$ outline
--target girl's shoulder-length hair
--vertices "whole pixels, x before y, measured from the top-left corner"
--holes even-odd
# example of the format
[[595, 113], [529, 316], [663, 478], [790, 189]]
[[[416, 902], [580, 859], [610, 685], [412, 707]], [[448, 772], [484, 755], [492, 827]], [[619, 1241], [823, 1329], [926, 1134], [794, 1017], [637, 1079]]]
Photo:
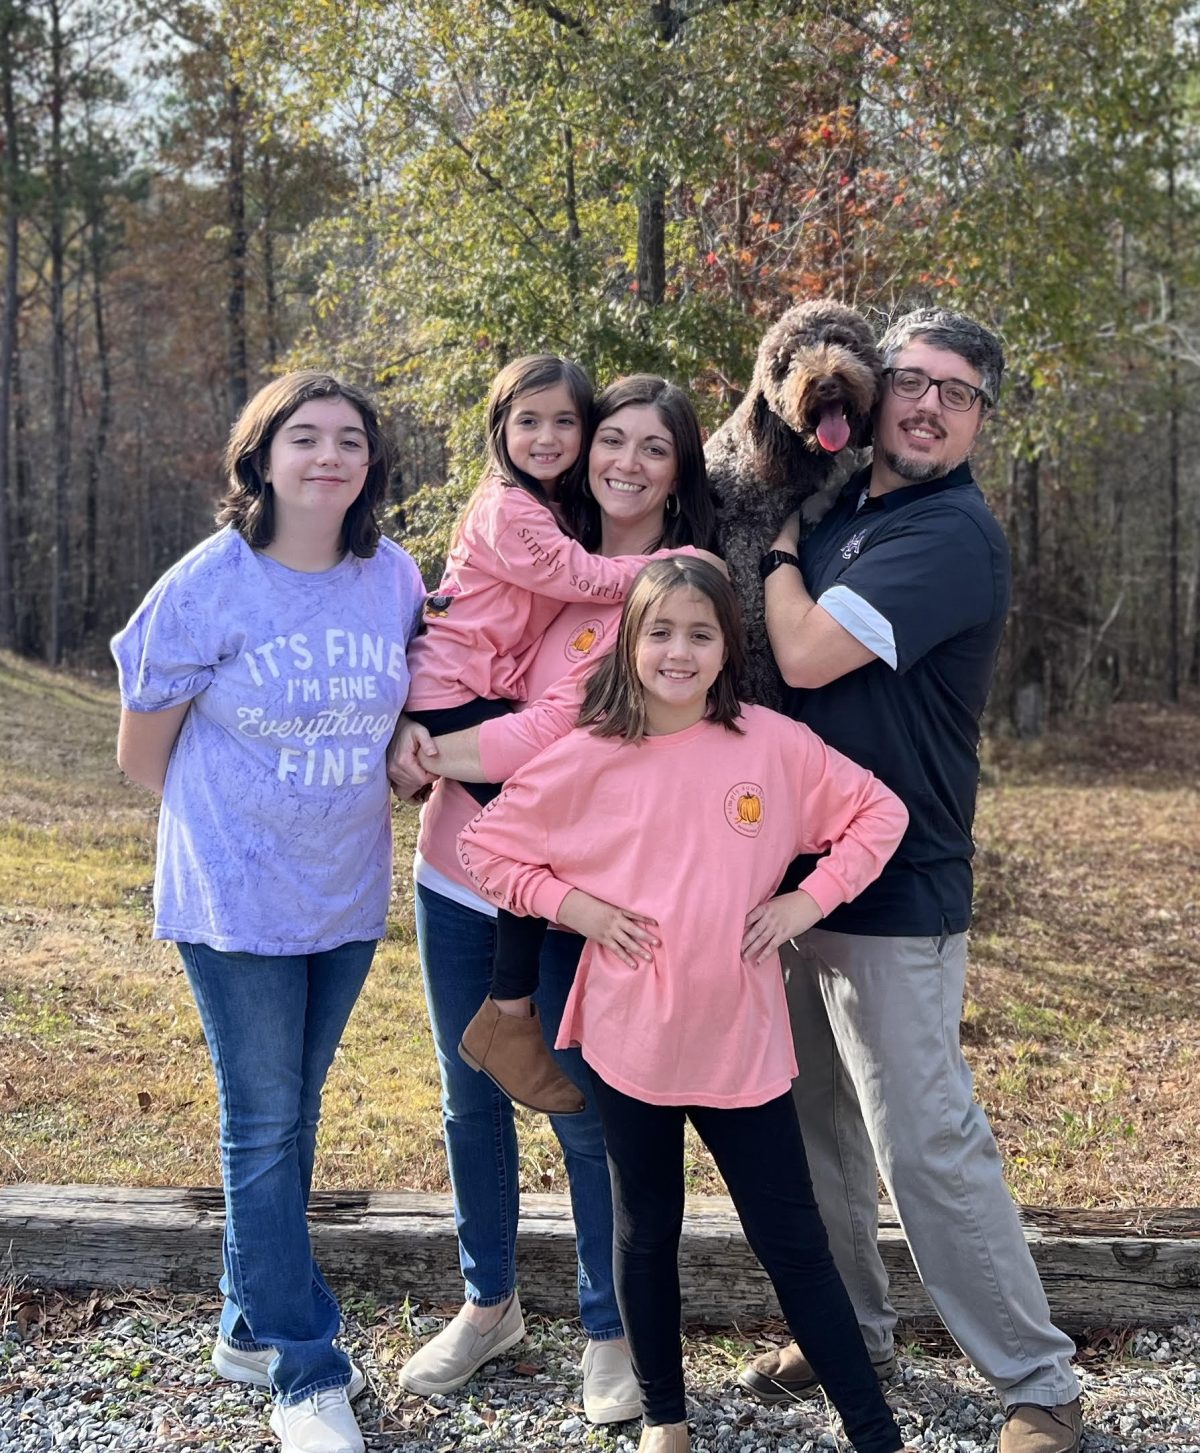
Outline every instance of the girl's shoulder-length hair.
[[362, 491], [346, 511], [342, 529], [343, 549], [365, 559], [374, 554], [383, 530], [379, 514], [387, 492], [391, 468], [391, 451], [373, 400], [363, 390], [321, 370], [294, 371], [266, 384], [248, 402], [232, 428], [224, 456], [226, 487], [217, 507], [216, 524], [235, 528], [251, 547], [261, 549], [272, 543], [275, 532], [274, 492], [266, 476], [270, 447], [278, 431], [302, 405], [312, 400], [345, 399], [360, 415], [368, 446], [368, 468]]
[[711, 563], [693, 556], [679, 556], [651, 562], [638, 573], [627, 596], [614, 649], [601, 658], [588, 680], [577, 724], [590, 727], [594, 736], [618, 737], [635, 744], [647, 734], [646, 692], [637, 674], [636, 653], [645, 625], [666, 597], [679, 589], [691, 589], [710, 601], [725, 645], [725, 659], [718, 677], [709, 690], [705, 718], [740, 733], [741, 688], [744, 677], [746, 649], [740, 604], [727, 577]]

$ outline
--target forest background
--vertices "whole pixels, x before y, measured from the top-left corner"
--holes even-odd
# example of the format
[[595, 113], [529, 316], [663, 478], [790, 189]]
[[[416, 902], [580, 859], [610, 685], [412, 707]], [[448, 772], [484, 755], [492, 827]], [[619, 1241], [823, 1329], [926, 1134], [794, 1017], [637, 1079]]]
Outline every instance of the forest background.
[[1173, 699], [1200, 677], [1200, 409], [1200, 177], [1197, 173], [1197, 6], [1178, 0], [1021, 0], [1001, 7], [972, 0], [609, 0], [209, 0], [0, 0], [4, 286], [0, 354], [0, 645], [56, 664], [102, 664], [107, 640], [160, 572], [209, 529], [224, 437], [242, 403], [270, 374], [301, 363], [332, 367], [380, 394], [399, 447], [390, 526], [435, 571], [456, 506], [479, 466], [480, 397], [505, 359], [544, 347], [580, 359], [601, 383], [633, 368], [663, 372], [690, 389], [711, 428], [736, 404], [764, 326], [794, 300], [829, 294], [857, 304], [879, 328], [895, 310], [930, 301], [968, 310], [1003, 333], [1012, 371], [979, 474], [1013, 544], [1017, 591], [992, 716], [1026, 734], [1119, 697]]
[[[821, 3], [788, 0], [210, 0], [0, 0], [0, 1179], [180, 1185], [217, 1183], [212, 1086], [199, 1025], [167, 946], [149, 941], [155, 802], [120, 779], [111, 754], [117, 704], [106, 643], [160, 573], [211, 529], [223, 441], [242, 402], [272, 373], [303, 362], [331, 367], [378, 393], [399, 447], [388, 524], [435, 574], [450, 521], [479, 467], [481, 397], [502, 361], [538, 347], [573, 355], [602, 383], [634, 367], [665, 372], [690, 390], [711, 428], [735, 405], [765, 325], [794, 300], [831, 294], [859, 305], [878, 329], [895, 310], [934, 301], [968, 310], [1004, 334], [1012, 371], [977, 472], [1014, 545], [1016, 596], [991, 707], [965, 1039], [1019, 1198], [1039, 1205], [1200, 1205], [1195, 1139], [1200, 991], [1198, 675], [1200, 671], [1200, 85], [1200, 0], [927, 0]], [[326, 1185], [446, 1189], [436, 1074], [419, 980], [406, 875], [399, 872], [390, 929], [324, 1102], [322, 1173]], [[562, 1186], [549, 1129], [525, 1125], [521, 1177], [526, 1190]], [[413, 818], [397, 813], [398, 863], [412, 854]], [[717, 1186], [698, 1158], [692, 1188]]]

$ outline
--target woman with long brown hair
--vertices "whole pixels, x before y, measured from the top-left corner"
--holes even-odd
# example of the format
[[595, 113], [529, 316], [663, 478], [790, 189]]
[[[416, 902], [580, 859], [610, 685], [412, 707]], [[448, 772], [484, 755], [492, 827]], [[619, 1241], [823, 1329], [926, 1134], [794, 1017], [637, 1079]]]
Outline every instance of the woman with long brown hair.
[[[452, 1391], [525, 1335], [517, 1288], [516, 1237], [520, 1164], [512, 1103], [490, 1080], [468, 1068], [458, 1055], [459, 1040], [489, 988], [495, 932], [495, 906], [479, 893], [459, 862], [456, 835], [479, 809], [454, 778], [457, 759], [477, 768], [471, 780], [495, 780], [507, 774], [478, 773], [479, 743], [523, 753], [521, 711], [439, 740], [441, 774], [423, 811], [415, 869], [417, 926], [426, 995], [442, 1081], [443, 1118], [467, 1300], [457, 1316], [408, 1360], [399, 1377], [404, 1388], [427, 1395]], [[704, 467], [700, 426], [686, 393], [659, 377], [638, 375], [612, 383], [598, 398], [585, 481], [564, 493], [560, 506], [564, 521], [589, 549], [602, 556], [643, 555], [667, 547], [713, 548], [716, 521]], [[555, 1060], [586, 1098], [583, 1114], [550, 1119], [563, 1148], [576, 1228], [580, 1314], [587, 1342], [583, 1363], [583, 1404], [590, 1422], [607, 1423], [635, 1417], [641, 1409], [613, 1284], [611, 1198], [603, 1135], [578, 1051], [555, 1052]], [[583, 594], [549, 625], [528, 666], [528, 697], [533, 700], [581, 662], [595, 660], [612, 640], [621, 606]], [[542, 948], [537, 1000], [543, 1034], [552, 1046], [582, 947], [580, 937], [551, 930]], [[399, 795], [407, 798], [431, 780], [414, 755], [429, 739], [418, 733], [400, 737], [392, 777]]]

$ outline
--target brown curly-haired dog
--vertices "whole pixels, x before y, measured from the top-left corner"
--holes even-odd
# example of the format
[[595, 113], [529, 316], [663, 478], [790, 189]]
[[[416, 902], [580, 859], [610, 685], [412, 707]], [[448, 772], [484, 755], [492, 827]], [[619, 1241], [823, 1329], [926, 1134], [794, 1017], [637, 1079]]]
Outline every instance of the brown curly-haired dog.
[[[736, 411], [709, 439], [705, 451], [708, 476], [718, 498], [718, 525], [722, 548], [745, 618], [749, 645], [749, 695], [765, 705], [780, 706], [783, 686], [768, 644], [758, 563], [788, 515], [825, 490], [830, 498], [859, 461], [854, 451], [869, 442], [872, 412], [882, 379], [882, 366], [869, 325], [856, 310], [830, 300], [815, 300], [790, 308], [766, 333], [759, 348], [750, 387]], [[825, 511], [810, 505], [804, 516], [811, 521]]]

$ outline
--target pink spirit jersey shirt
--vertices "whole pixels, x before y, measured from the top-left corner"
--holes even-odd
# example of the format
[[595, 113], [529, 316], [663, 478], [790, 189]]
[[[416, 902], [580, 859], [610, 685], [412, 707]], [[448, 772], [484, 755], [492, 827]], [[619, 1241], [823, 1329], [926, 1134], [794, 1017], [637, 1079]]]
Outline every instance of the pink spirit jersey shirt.
[[526, 700], [524, 659], [566, 603], [620, 604], [647, 556], [606, 557], [594, 555], [562, 531], [551, 509], [527, 492], [492, 475], [485, 480], [451, 550], [439, 588], [425, 600], [425, 633], [413, 640], [409, 652], [412, 687], [407, 705], [414, 712], [459, 706], [475, 698]]
[[[579, 622], [567, 642], [575, 649], [568, 657], [567, 670], [522, 711], [480, 723], [478, 741], [481, 765], [487, 781], [504, 781], [544, 749], [567, 734], [577, 723], [588, 680], [600, 658], [614, 648], [618, 634], [622, 607], [594, 607], [587, 619]], [[587, 646], [586, 654], [577, 648]]]
[[[579, 687], [569, 685], [563, 702], [555, 685], [562, 677], [572, 681], [577, 668], [583, 678], [616, 639], [622, 606], [588, 601], [564, 607], [529, 656], [524, 681], [532, 701], [529, 706], [480, 726], [480, 748], [484, 749], [484, 728], [494, 725], [508, 728], [493, 739], [502, 767], [490, 780], [501, 781], [545, 746], [570, 731], [578, 714]], [[437, 779], [432, 794], [423, 807], [414, 870], [415, 881], [468, 907], [495, 914], [494, 905], [480, 898], [460, 862], [457, 841], [460, 831], [479, 812], [479, 805], [456, 780]], [[545, 693], [552, 693], [557, 704], [544, 714], [540, 709]], [[533, 731], [524, 732], [519, 725], [525, 717], [537, 715]], [[485, 769], [491, 774], [492, 767], [484, 753]]]
[[686, 730], [632, 744], [576, 729], [512, 776], [500, 795], [465, 828], [459, 839], [463, 865], [485, 895], [509, 909], [554, 920], [572, 887], [657, 921], [658, 948], [631, 968], [594, 941], [587, 943], [565, 1011], [557, 1045], [579, 1045], [587, 1062], [615, 1089], [649, 1103], [733, 1107], [759, 1105], [787, 1091], [796, 1069], [778, 954], [759, 965], [740, 956], [746, 913], [774, 895], [789, 862], [800, 853], [826, 853], [802, 884], [824, 914], [857, 894], [878, 875], [903, 833], [908, 816], [899, 799], [870, 774], [828, 747], [809, 730], [765, 708], [746, 706], [739, 721], [743, 734], [705, 720]]

